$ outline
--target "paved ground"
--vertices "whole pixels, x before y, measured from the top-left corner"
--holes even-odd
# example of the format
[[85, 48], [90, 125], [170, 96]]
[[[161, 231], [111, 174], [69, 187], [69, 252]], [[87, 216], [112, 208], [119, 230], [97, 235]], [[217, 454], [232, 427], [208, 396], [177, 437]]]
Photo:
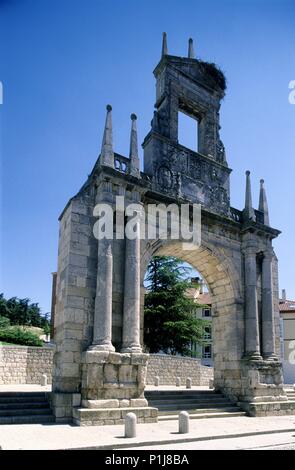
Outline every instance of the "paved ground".
[[36, 384], [12, 384], [8, 385], [0, 385], [0, 393], [3, 392], [22, 392], [51, 391], [51, 385], [45, 386], [47, 387]]
[[[287, 433], [257, 435], [237, 438], [232, 438], [213, 440], [199, 441], [187, 443], [173, 443], [173, 450], [219, 450], [291, 450], [295, 450], [295, 432], [286, 432]], [[148, 446], [139, 448], [143, 450], [171, 450], [171, 444], [166, 445]], [[129, 450], [135, 450], [137, 447], [128, 447]]]
[[[14, 392], [20, 391], [18, 392], [25, 391], [51, 391], [51, 384], [46, 387], [36, 384], [11, 384], [9, 385], [0, 385], [0, 392]], [[182, 391], [180, 390], [185, 390], [187, 389], [183, 386], [179, 387], [165, 385], [156, 387], [151, 385], [147, 385], [149, 386], [146, 386], [145, 390], [175, 390]], [[209, 390], [209, 387], [203, 386], [194, 386], [190, 389], [193, 390]]]
[[[244, 417], [214, 418], [203, 420], [190, 420], [190, 434], [180, 435], [178, 431], [178, 421], [163, 421], [153, 424], [142, 424], [138, 425], [137, 437], [133, 439], [124, 439], [124, 426], [108, 426], [78, 427], [66, 424], [62, 425], [51, 424], [45, 425], [40, 424], [24, 425], [0, 425], [0, 446], [3, 450], [8, 449], [40, 449], [103, 448], [114, 449], [118, 448], [161, 449], [170, 449], [173, 442], [173, 449], [237, 449], [256, 448], [295, 449], [295, 416], [288, 416], [254, 418]], [[51, 387], [42, 387], [38, 385], [0, 385], [0, 392], [11, 391], [50, 391]], [[157, 387], [150, 386], [146, 389], [176, 389], [176, 387], [161, 386]], [[196, 389], [204, 389], [204, 387], [192, 387]], [[185, 387], [179, 387], [178, 391]]]
[[[92, 447], [113, 449], [123, 447], [128, 448], [143, 445], [148, 448], [162, 444], [169, 444], [170, 450], [172, 442], [174, 449], [177, 442], [184, 442], [180, 446], [186, 445], [189, 449], [198, 444], [202, 448], [211, 439], [212, 448], [216, 448], [218, 439], [225, 440], [228, 446], [233, 438], [256, 434], [258, 435], [271, 433], [278, 434], [283, 431], [295, 434], [295, 416], [287, 417], [272, 417], [254, 418], [244, 417], [198, 420], [191, 420], [190, 425], [190, 433], [183, 435], [178, 434], [178, 421], [165, 421], [153, 424], [139, 424], [137, 438], [131, 439], [124, 439], [124, 426], [107, 426], [77, 427], [69, 425], [58, 425], [54, 424], [42, 425], [0, 425], [0, 446], [4, 449], [51, 449], [84, 448]], [[289, 441], [280, 441], [279, 444], [284, 444]], [[253, 442], [258, 442], [255, 437]]]

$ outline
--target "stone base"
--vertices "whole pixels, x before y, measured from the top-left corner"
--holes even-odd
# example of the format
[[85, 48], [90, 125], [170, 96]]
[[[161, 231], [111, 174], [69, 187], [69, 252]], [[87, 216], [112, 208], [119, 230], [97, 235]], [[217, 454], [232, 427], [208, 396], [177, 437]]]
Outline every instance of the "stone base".
[[132, 412], [136, 414], [138, 423], [157, 423], [158, 419], [158, 408], [144, 407], [133, 408], [135, 407], [122, 408], [73, 408], [73, 423], [79, 426], [96, 426], [107, 425], [124, 424], [124, 420], [127, 413]]
[[[148, 355], [144, 354], [107, 352], [92, 350], [88, 350], [83, 354], [82, 365], [82, 390], [81, 388], [82, 399], [88, 402], [103, 400], [121, 400], [144, 399], [144, 392], [146, 376]], [[113, 408], [112, 404], [109, 408]]]
[[72, 413], [73, 407], [77, 407], [81, 405], [81, 394], [77, 393], [50, 392], [52, 393], [48, 394], [50, 402], [51, 408], [52, 408], [56, 423], [68, 423], [72, 421]]
[[295, 415], [295, 401], [290, 401], [286, 400], [284, 401], [280, 401], [258, 402], [238, 402], [238, 406], [247, 412], [248, 416], [254, 417], [271, 416], [277, 415], [278, 416], [291, 415]]

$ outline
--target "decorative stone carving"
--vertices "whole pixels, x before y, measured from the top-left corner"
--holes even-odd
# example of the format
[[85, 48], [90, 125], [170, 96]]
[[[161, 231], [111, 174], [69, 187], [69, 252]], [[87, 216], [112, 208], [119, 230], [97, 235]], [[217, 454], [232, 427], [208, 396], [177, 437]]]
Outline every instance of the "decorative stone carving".
[[158, 185], [165, 191], [169, 191], [171, 188], [173, 184], [173, 174], [169, 167], [165, 165], [161, 166], [160, 166], [157, 172]]

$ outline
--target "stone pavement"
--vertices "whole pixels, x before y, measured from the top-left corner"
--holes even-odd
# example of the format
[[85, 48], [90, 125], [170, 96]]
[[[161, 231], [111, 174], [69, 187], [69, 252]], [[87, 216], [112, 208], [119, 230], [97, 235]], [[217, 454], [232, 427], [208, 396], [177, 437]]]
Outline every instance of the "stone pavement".
[[129, 439], [124, 438], [124, 429], [123, 425], [113, 426], [105, 426], [77, 427], [70, 425], [59, 425], [55, 424], [41, 425], [0, 425], [0, 445], [3, 450], [32, 449], [70, 449], [85, 448], [108, 449], [142, 447], [148, 448], [158, 445], [170, 444], [170, 449], [173, 442], [173, 449], [177, 443], [185, 443], [186, 448], [192, 448], [195, 442], [199, 442], [202, 446], [202, 441], [228, 439], [246, 436], [276, 434], [283, 432], [295, 432], [295, 416], [278, 416], [257, 418], [241, 417], [217, 419], [191, 420], [190, 425], [190, 433], [183, 435], [178, 434], [178, 421], [166, 421], [158, 423], [142, 424], [137, 425], [137, 437]]
[[0, 393], [3, 392], [50, 392], [51, 390], [51, 386], [52, 385], [42, 386], [38, 384], [10, 384], [6, 385], [0, 385]]
[[[38, 391], [51, 391], [51, 384], [45, 387], [38, 384], [10, 384], [8, 385], [0, 385], [0, 392], [22, 392], [29, 391], [27, 392]], [[147, 385], [144, 390], [187, 390], [184, 386], [177, 387], [174, 385], [161, 385], [156, 387], [152, 385]], [[209, 390], [209, 386], [192, 386], [190, 390]]]
[[[214, 440], [200, 441], [185, 443], [173, 444], [173, 450], [175, 451], [182, 450], [180, 451], [191, 450], [295, 450], [295, 432], [286, 432], [288, 433], [268, 434], [258, 435], [235, 438], [230, 438]], [[171, 450], [171, 445], [167, 444], [168, 445], [162, 445], [142, 447], [139, 449], [148, 451], [159, 450], [167, 451]], [[137, 447], [130, 447], [125, 450], [133, 450]]]

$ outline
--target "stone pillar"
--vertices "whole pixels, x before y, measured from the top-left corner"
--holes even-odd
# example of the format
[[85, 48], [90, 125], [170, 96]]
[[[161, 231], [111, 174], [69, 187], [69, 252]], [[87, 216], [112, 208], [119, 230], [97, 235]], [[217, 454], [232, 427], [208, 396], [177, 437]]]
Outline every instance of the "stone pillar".
[[261, 359], [260, 350], [259, 330], [258, 315], [257, 283], [257, 276], [256, 253], [254, 248], [248, 249], [245, 250], [245, 354], [252, 359]]
[[277, 359], [275, 352], [275, 344], [274, 321], [273, 296], [273, 286], [272, 267], [273, 253], [269, 252], [264, 252], [264, 255], [262, 265], [262, 351], [264, 359]]
[[102, 239], [98, 241], [98, 258], [97, 281], [94, 320], [92, 349], [104, 351], [115, 351], [111, 341], [112, 331], [112, 294], [113, 272], [112, 240], [106, 239]]
[[125, 254], [125, 272], [124, 295], [123, 331], [123, 341], [122, 352], [135, 352], [139, 353], [143, 351], [140, 345], [140, 226], [139, 222], [136, 222], [136, 236], [133, 240], [126, 237]]

